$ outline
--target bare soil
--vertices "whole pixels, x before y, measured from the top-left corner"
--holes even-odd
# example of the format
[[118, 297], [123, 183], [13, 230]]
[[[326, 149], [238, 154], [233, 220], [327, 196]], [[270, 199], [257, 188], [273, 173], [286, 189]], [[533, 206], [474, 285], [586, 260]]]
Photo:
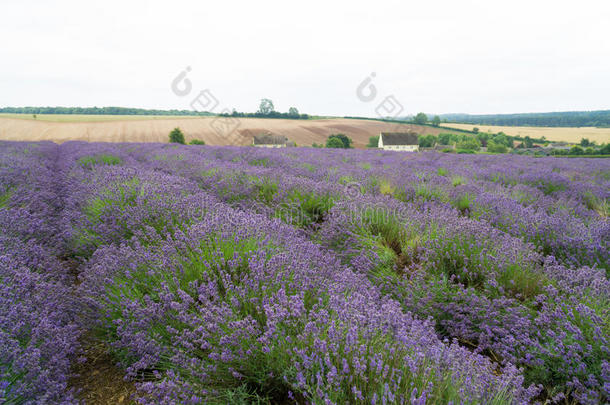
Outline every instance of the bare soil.
[[112, 358], [107, 352], [103, 344], [96, 344], [90, 343], [84, 354], [87, 360], [83, 363], [79, 363], [74, 366], [74, 372], [79, 375], [73, 378], [70, 382], [71, 387], [77, 391], [77, 398], [83, 403], [87, 405], [126, 404], [135, 404], [134, 397], [136, 391], [134, 383], [124, 380], [125, 372], [115, 365]]

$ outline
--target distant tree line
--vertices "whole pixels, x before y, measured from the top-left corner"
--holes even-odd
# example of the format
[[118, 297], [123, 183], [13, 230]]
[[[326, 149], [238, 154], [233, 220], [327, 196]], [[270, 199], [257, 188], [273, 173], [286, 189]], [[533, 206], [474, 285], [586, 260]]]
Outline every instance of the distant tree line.
[[528, 136], [523, 137], [519, 136], [511, 136], [501, 132], [495, 134], [476, 131], [472, 135], [449, 133], [441, 133], [436, 136], [431, 134], [419, 136], [419, 146], [422, 148], [431, 148], [437, 145], [446, 146], [455, 146], [458, 153], [467, 153], [479, 151], [483, 147], [487, 148], [487, 152], [496, 153], [507, 153], [512, 149], [524, 149], [533, 148], [535, 144], [548, 144], [548, 141], [543, 138], [531, 138]]
[[[419, 138], [419, 146], [424, 148], [439, 145], [455, 146], [456, 153], [472, 153], [478, 151], [484, 146], [489, 153], [508, 153], [508, 152], [521, 154], [525, 153], [546, 154], [561, 156], [565, 156], [610, 155], [610, 143], [599, 145], [592, 141], [586, 138], [582, 138], [579, 145], [575, 145], [568, 149], [564, 148], [548, 147], [549, 142], [543, 138], [542, 139], [507, 135], [502, 132], [494, 134], [478, 132], [475, 136], [469, 136], [462, 134], [441, 133], [437, 136], [431, 135], [421, 135]], [[545, 150], [541, 145], [547, 146]]]
[[0, 109], [0, 113], [27, 114], [75, 114], [98, 115], [153, 115], [176, 116], [180, 115], [201, 116], [209, 116], [214, 114], [207, 112], [199, 112], [192, 110], [175, 110], [177, 109], [168, 110], [132, 108], [120, 107], [4, 107]]
[[579, 144], [572, 146], [569, 150], [565, 149], [561, 149], [553, 150], [551, 154], [559, 156], [563, 156], [567, 155], [569, 156], [592, 155], [610, 155], [610, 143], [606, 143], [599, 146], [593, 141], [591, 141], [587, 138], [582, 138]]
[[252, 113], [239, 112], [234, 109], [231, 113], [223, 113], [218, 115], [225, 117], [236, 117], [259, 118], [273, 118], [296, 119], [308, 119], [311, 117], [307, 114], [300, 114], [297, 108], [293, 107], [289, 108], [288, 112], [284, 113], [276, 111], [275, 110], [272, 100], [268, 99], [262, 99], [260, 103], [259, 108], [256, 112]]
[[595, 148], [591, 147], [583, 148], [577, 145], [574, 146], [568, 150], [555, 150], [551, 151], [551, 154], [557, 156], [579, 156], [602, 155], [610, 155], [610, 144], [606, 144], [599, 148]]
[[533, 126], [556, 127], [610, 127], [610, 110], [600, 110], [596, 111], [551, 112], [547, 113], [530, 113], [508, 114], [473, 115], [465, 114], [447, 114], [440, 116], [444, 120], [457, 123], [509, 126]]
[[[418, 141], [420, 148], [432, 148], [438, 145], [445, 148], [440, 148], [441, 152], [462, 153], [476, 153], [484, 147], [487, 152], [499, 154], [509, 153], [542, 155], [593, 156], [610, 155], [610, 143], [598, 146], [595, 142], [590, 141], [586, 138], [581, 139], [580, 144], [569, 149], [551, 148], [542, 148], [540, 144], [548, 146], [549, 142], [543, 138], [539, 139], [517, 136], [511, 136], [501, 132], [495, 134], [479, 132], [473, 135], [449, 133], [441, 133], [437, 135], [428, 134], [418, 136]], [[344, 134], [331, 134], [327, 139], [325, 144], [312, 143], [314, 148], [353, 148], [353, 140]], [[370, 136], [366, 148], [377, 148], [379, 136]]]
[[[487, 148], [491, 142], [491, 144], [502, 145], [508, 148], [513, 148], [515, 140], [519, 137], [510, 136], [501, 132], [496, 134], [482, 133], [478, 133], [474, 136], [470, 135], [449, 133], [441, 133], [437, 136], [429, 134], [419, 136], [419, 146], [424, 148], [429, 147], [433, 147], [436, 145], [458, 145], [462, 143], [470, 145], [478, 145], [477, 151], [482, 146]], [[527, 137], [529, 141], [533, 146], [533, 141]]]

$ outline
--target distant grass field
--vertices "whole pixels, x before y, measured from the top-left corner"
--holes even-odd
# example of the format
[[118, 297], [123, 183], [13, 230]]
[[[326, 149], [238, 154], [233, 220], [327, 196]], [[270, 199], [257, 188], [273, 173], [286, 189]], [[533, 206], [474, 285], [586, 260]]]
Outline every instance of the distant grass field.
[[494, 133], [503, 132], [508, 135], [517, 136], [515, 135], [528, 136], [532, 138], [541, 138], [543, 135], [547, 140], [554, 141], [561, 141], [574, 143], [578, 143], [582, 138], [586, 138], [599, 144], [610, 142], [610, 128], [580, 127], [547, 127], [501, 126], [479, 125], [452, 123], [443, 123], [442, 127], [450, 127], [460, 129], [471, 130], [477, 126], [481, 132], [487, 132]]
[[41, 121], [58, 122], [89, 122], [112, 121], [130, 121], [135, 120], [166, 119], [190, 119], [203, 118], [196, 116], [180, 116], [158, 115], [101, 115], [93, 114], [89, 115], [77, 114], [37, 114], [36, 118], [31, 114], [0, 113], [0, 118], [10, 118]]

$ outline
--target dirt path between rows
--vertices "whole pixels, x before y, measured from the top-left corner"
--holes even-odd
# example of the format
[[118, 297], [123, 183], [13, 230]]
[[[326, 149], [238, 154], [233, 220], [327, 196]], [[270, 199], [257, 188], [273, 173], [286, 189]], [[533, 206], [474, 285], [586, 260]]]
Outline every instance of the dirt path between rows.
[[125, 404], [135, 404], [135, 397], [136, 391], [134, 383], [129, 381], [125, 381], [125, 372], [115, 365], [112, 357], [108, 354], [104, 345], [99, 343], [87, 342], [89, 346], [85, 346], [85, 353], [86, 361], [75, 365], [74, 370], [78, 376], [73, 378], [70, 382], [71, 387], [77, 391], [76, 396], [78, 400], [87, 405]]
[[[81, 339], [82, 352], [81, 357], [84, 361], [75, 360], [72, 369], [75, 375], [69, 382], [69, 388], [73, 389], [79, 402], [88, 405], [125, 404], [135, 404], [136, 387], [133, 382], [125, 380], [125, 372], [115, 364], [114, 360], [103, 343], [98, 341], [90, 334], [84, 334]], [[72, 278], [73, 291], [75, 295], [79, 282], [78, 276], [79, 270], [79, 261], [68, 258], [61, 258]]]

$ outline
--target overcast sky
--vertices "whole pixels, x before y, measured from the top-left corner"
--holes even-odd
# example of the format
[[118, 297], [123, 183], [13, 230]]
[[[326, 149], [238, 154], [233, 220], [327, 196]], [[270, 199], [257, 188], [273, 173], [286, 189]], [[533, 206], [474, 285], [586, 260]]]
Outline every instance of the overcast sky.
[[[405, 114], [421, 111], [432, 113], [494, 113], [610, 109], [610, 0], [510, 0], [352, 1], [208, 1], [106, 0], [102, 2], [39, 0], [2, 0], [0, 18], [0, 106], [116, 106], [190, 109], [189, 103], [205, 88], [218, 100], [216, 111], [226, 108], [253, 112], [263, 97], [272, 99], [280, 112], [293, 106], [309, 114], [376, 116], [378, 107], [388, 96], [394, 96]], [[172, 91], [171, 82], [188, 67], [191, 91], [181, 97]], [[357, 87], [374, 72], [375, 95], [367, 84], [362, 88], [367, 97], [357, 97]], [[179, 89], [185, 89], [185, 81], [179, 81]]]

